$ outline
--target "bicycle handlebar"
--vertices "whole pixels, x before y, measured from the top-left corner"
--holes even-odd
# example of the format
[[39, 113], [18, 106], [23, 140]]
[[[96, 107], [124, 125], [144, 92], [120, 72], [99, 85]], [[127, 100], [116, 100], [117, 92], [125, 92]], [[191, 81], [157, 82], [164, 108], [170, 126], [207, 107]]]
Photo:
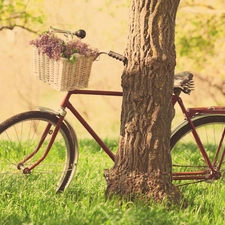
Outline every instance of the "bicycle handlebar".
[[[50, 32], [58, 33], [62, 33], [66, 36], [70, 35], [70, 36], [74, 37], [72, 36], [77, 36], [77, 37], [82, 39], [86, 37], [86, 33], [83, 29], [77, 30], [79, 31], [72, 32], [67, 30], [63, 30], [55, 28], [54, 29], [51, 25], [50, 28]], [[126, 57], [118, 53], [111, 51], [109, 51], [109, 53], [102, 52], [98, 54], [100, 55], [101, 54], [106, 54], [111, 57], [117, 60], [122, 61], [124, 65], [126, 65], [128, 61]]]
[[126, 57], [118, 53], [111, 51], [108, 53], [108, 57], [109, 56], [116, 59], [117, 60], [122, 61], [124, 65], [126, 65], [128, 61]]
[[50, 32], [58, 33], [62, 33], [66, 35], [71, 35], [73, 38], [73, 36], [77, 36], [77, 37], [82, 39], [86, 37], [86, 33], [85, 31], [81, 29], [77, 31], [73, 32], [65, 30], [61, 30], [61, 29], [54, 28], [50, 26]]

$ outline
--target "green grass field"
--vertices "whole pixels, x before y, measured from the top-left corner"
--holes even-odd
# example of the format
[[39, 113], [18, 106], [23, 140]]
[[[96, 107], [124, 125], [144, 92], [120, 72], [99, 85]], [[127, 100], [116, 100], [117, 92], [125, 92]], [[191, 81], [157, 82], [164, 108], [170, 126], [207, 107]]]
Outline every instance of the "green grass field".
[[[202, 225], [220, 225], [225, 224], [225, 185], [221, 180], [214, 183], [204, 183], [182, 187], [182, 191], [189, 202], [189, 206], [185, 209], [181, 209], [174, 207], [168, 210], [161, 204], [147, 206], [140, 203], [135, 205], [131, 202], [119, 204], [117, 200], [106, 200], [104, 194], [106, 184], [103, 175], [104, 168], [110, 168], [113, 164], [103, 151], [102, 152], [94, 141], [88, 140], [81, 140], [79, 144], [80, 146], [80, 155], [76, 174], [69, 188], [63, 194], [57, 194], [45, 190], [44, 186], [37, 191], [35, 188], [35, 182], [28, 187], [29, 190], [23, 189], [16, 192], [12, 184], [6, 186], [0, 185], [0, 225], [15, 225], [19, 224], [34, 225], [71, 225], [80, 225], [85, 224], [92, 225], [146, 225]], [[109, 145], [116, 151], [117, 141], [108, 141]]]

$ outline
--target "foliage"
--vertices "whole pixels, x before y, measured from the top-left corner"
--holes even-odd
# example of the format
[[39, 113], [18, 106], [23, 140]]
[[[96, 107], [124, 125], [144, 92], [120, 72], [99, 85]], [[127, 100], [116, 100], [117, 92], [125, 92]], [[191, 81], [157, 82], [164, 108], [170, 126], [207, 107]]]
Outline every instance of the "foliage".
[[[109, 16], [115, 17], [115, 13], [117, 9], [124, 7], [126, 8], [129, 7], [130, 3], [130, 0], [122, 0], [124, 1], [117, 0], [111, 1], [113, 0], [105, 0], [104, 2], [105, 3], [104, 6], [105, 7], [101, 7], [100, 6], [99, 11], [103, 11], [107, 10], [107, 12], [111, 15]], [[115, 7], [114, 9], [112, 6], [112, 5]]]
[[218, 50], [219, 52], [218, 46], [225, 41], [224, 18], [224, 12], [221, 8], [225, 9], [225, 3], [221, 1], [213, 2], [205, 1], [203, 5], [202, 1], [196, 0], [190, 1], [182, 1], [180, 7], [178, 11], [177, 19], [176, 38], [176, 42], [177, 54], [179, 58], [184, 58], [186, 62], [188, 61], [193, 63], [194, 68], [191, 70], [198, 70], [205, 67], [207, 62], [211, 63], [213, 58], [218, 56]]
[[[224, 203], [225, 195], [225, 187], [223, 181], [216, 181], [212, 184], [206, 183], [197, 184], [183, 187], [182, 190], [190, 205], [185, 209], [180, 209], [175, 207], [168, 211], [163, 204], [156, 204], [154, 203], [150, 206], [146, 206], [140, 202], [136, 204], [130, 202], [126, 203], [122, 201], [119, 205], [115, 199], [105, 200], [104, 192], [105, 190], [105, 180], [103, 176], [103, 169], [112, 166], [112, 162], [100, 148], [96, 145], [95, 141], [89, 140], [81, 140], [80, 144], [80, 159], [77, 173], [68, 189], [65, 193], [58, 194], [47, 192], [44, 188], [34, 193], [35, 183], [31, 183], [28, 189], [17, 192], [13, 192], [14, 188], [13, 185], [5, 187], [1, 186], [0, 201], [0, 220], [2, 225], [15, 224], [44, 225], [59, 225], [63, 224], [72, 225], [77, 224], [81, 225], [85, 224], [92, 225], [98, 224], [115, 225], [141, 225], [145, 224], [154, 225], [175, 225], [180, 224], [187, 225], [212, 225], [210, 224], [220, 225], [224, 223], [225, 217]], [[116, 150], [117, 140], [107, 140], [108, 146]]]
[[[0, 30], [7, 29], [12, 29], [15, 27], [20, 27], [27, 30], [31, 32], [36, 32], [30, 27], [34, 27], [36, 23], [37, 24], [42, 24], [44, 20], [44, 16], [42, 12], [36, 8], [32, 8], [30, 2], [31, 1], [23, 0], [0, 0], [0, 15], [1, 13], [0, 22]], [[36, 2], [36, 0], [32, 2]], [[38, 1], [39, 3], [40, 5], [40, 1]]]

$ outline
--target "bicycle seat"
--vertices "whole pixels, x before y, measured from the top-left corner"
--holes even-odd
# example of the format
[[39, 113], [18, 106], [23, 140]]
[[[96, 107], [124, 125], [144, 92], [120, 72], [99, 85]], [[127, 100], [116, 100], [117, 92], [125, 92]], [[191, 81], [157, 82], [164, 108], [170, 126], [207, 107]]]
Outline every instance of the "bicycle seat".
[[178, 89], [187, 94], [191, 94], [190, 93], [193, 89], [194, 91], [194, 87], [193, 74], [187, 71], [185, 71], [174, 75], [174, 90]]

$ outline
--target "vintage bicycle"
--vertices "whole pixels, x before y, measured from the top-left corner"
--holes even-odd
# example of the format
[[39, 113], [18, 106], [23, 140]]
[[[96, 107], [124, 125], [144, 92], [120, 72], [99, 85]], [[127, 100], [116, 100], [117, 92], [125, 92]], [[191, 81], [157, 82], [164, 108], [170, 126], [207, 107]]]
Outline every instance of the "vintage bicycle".
[[[71, 102], [71, 97], [77, 95], [106, 96], [123, 97], [122, 91], [91, 90], [87, 89], [81, 90], [77, 89], [67, 91], [61, 103], [58, 112], [47, 108], [41, 107], [36, 111], [30, 111], [21, 113], [10, 118], [0, 124], [0, 183], [7, 182], [8, 185], [14, 185], [23, 188], [31, 186], [30, 180], [36, 182], [39, 187], [56, 190], [56, 192], [63, 192], [69, 185], [77, 168], [78, 158], [78, 140], [73, 128], [65, 118], [68, 110], [91, 135], [111, 159], [114, 161], [114, 154], [88, 123]], [[221, 179], [224, 171], [225, 143], [224, 139], [225, 133], [225, 107], [216, 106], [212, 107], [186, 108], [181, 97], [181, 93], [190, 94], [194, 87], [193, 76], [189, 71], [174, 75], [174, 92], [172, 96], [172, 104], [179, 106], [184, 116], [184, 120], [172, 131], [171, 136], [172, 174], [173, 182], [178, 185], [207, 181], [212, 181]], [[74, 32], [52, 28], [54, 32], [81, 38], [85, 38], [85, 32], [81, 30]], [[126, 57], [111, 51], [108, 53], [98, 53], [104, 54], [121, 61], [125, 64], [127, 63]]]

